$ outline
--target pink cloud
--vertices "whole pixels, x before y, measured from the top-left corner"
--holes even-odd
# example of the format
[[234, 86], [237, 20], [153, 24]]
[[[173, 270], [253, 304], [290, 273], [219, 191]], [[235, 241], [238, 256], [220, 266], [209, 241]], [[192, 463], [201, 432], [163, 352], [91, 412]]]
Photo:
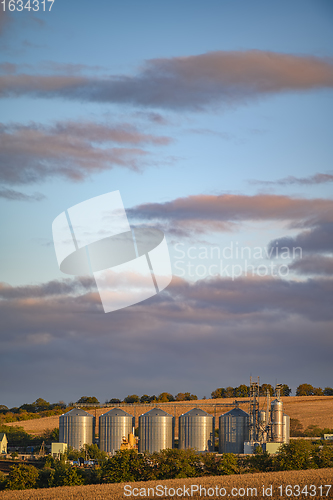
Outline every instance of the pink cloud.
[[261, 95], [283, 92], [308, 90], [318, 88], [329, 88], [333, 86], [333, 66], [331, 60], [312, 56], [298, 55], [253, 50], [235, 52], [219, 51], [185, 57], [165, 58], [149, 60], [132, 76], [124, 75], [111, 75], [107, 77], [74, 76], [70, 74], [58, 75], [7, 74], [0, 77], [0, 96], [28, 95], [100, 102], [126, 103], [142, 106], [179, 109], [201, 110], [219, 104], [232, 104], [245, 102]]
[[14, 184], [33, 182], [56, 176], [78, 181], [94, 173], [110, 169], [116, 166], [138, 171], [147, 164], [147, 157], [151, 154], [142, 146], [165, 146], [172, 140], [167, 137], [147, 134], [128, 124], [111, 125], [88, 122], [60, 122], [52, 126], [48, 126], [32, 123], [28, 125], [0, 125], [0, 180], [5, 183]]

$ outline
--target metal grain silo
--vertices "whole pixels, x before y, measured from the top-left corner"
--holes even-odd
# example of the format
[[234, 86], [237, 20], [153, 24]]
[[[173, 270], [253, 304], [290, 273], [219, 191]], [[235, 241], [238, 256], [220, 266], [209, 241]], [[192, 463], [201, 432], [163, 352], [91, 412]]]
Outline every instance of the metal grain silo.
[[174, 417], [162, 410], [157, 408], [154, 408], [139, 417], [139, 441], [138, 448], [139, 452], [149, 451], [150, 453], [157, 452], [164, 449], [173, 448], [174, 444], [174, 431], [175, 421]]
[[99, 446], [100, 450], [113, 453], [115, 451], [120, 449], [123, 436], [127, 439], [129, 434], [133, 432], [133, 428], [135, 425], [135, 421], [134, 417], [123, 410], [119, 408], [115, 408], [99, 417]]
[[66, 443], [75, 449], [79, 450], [86, 444], [93, 444], [95, 436], [95, 417], [80, 408], [76, 408], [59, 417], [59, 442]]
[[198, 408], [193, 408], [193, 409], [184, 414], [179, 417], [179, 449], [184, 449], [193, 448], [199, 451], [214, 451], [215, 445], [215, 418], [203, 410]]
[[290, 419], [289, 415], [283, 414], [283, 443], [289, 444], [290, 440]]
[[244, 442], [249, 440], [249, 414], [239, 408], [235, 408], [219, 417], [219, 453], [244, 453]]
[[283, 443], [283, 404], [281, 400], [277, 399], [271, 402], [271, 411], [272, 433], [272, 438], [273, 442], [279, 443]]

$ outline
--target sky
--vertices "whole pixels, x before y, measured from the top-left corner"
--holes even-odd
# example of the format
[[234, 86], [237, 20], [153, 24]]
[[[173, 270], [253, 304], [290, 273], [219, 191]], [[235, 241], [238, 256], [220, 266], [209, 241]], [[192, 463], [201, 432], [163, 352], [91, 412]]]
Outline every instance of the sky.
[[[7, 0], [0, 10], [0, 171], [1, 249], [0, 272], [1, 341], [1, 403], [13, 408], [41, 397], [51, 402], [77, 400], [84, 395], [98, 397], [101, 402], [130, 395], [188, 392], [208, 397], [215, 388], [248, 384], [250, 377], [260, 376], [261, 383], [287, 383], [294, 392], [301, 382], [318, 387], [333, 387], [332, 351], [333, 317], [333, 171], [332, 167], [333, 7], [331, 0], [303, 0], [271, 2], [264, 0], [168, 0], [48, 1], [44, 4], [14, 2], [16, 9], [10, 12]], [[131, 226], [153, 226], [165, 232], [174, 279], [164, 291], [138, 304], [105, 315], [93, 275], [66, 275], [59, 270], [53, 243], [52, 222], [61, 212], [92, 197], [119, 190]]]

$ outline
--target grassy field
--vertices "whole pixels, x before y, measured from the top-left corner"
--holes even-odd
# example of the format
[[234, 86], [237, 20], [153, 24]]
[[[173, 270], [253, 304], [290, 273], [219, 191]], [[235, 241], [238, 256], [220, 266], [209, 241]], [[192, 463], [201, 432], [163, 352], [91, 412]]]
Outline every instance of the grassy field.
[[[0, 492], [0, 499], [9, 500], [123, 500], [134, 496], [124, 495], [124, 484], [130, 485], [127, 490], [128, 494], [134, 488], [145, 488], [141, 492], [146, 494], [147, 498], [173, 499], [178, 498], [205, 498], [216, 499], [225, 497], [249, 499], [253, 498], [291, 499], [289, 498], [308, 499], [333, 498], [333, 469], [321, 469], [317, 470], [290, 471], [253, 474], [180, 479], [131, 483], [125, 483], [52, 488], [48, 489]], [[287, 485], [292, 485], [294, 493], [298, 493], [296, 485], [299, 485], [301, 490], [307, 485], [309, 494], [290, 495], [290, 491], [286, 490]], [[169, 494], [156, 495], [156, 485], [162, 485], [163, 491]], [[176, 496], [174, 492], [178, 488], [183, 488], [183, 496]], [[197, 486], [198, 490], [191, 495], [191, 485]], [[324, 486], [321, 491], [317, 488], [321, 485], [331, 485], [330, 491]], [[206, 489], [206, 498], [202, 488], [200, 497], [200, 486]], [[138, 494], [140, 498], [144, 497], [138, 490], [133, 492]], [[266, 490], [272, 485], [272, 495]], [[316, 491], [310, 488], [311, 484], [316, 486]], [[267, 495], [263, 496], [263, 485]], [[188, 495], [186, 491], [184, 496], [184, 487], [188, 489]], [[280, 490], [278, 486], [282, 486], [282, 496]], [[232, 487], [237, 489], [232, 492]], [[155, 496], [151, 495], [154, 490]], [[216, 487], [218, 492], [216, 496]]]
[[[315, 424], [322, 428], [326, 427], [333, 428], [333, 396], [309, 396], [307, 397], [283, 397], [282, 400], [284, 404], [284, 412], [292, 418], [297, 418], [302, 424], [304, 429], [310, 425]], [[214, 415], [214, 407], [207, 405], [207, 403], [232, 403], [234, 399], [217, 399], [213, 400], [200, 400], [192, 402], [161, 403], [157, 405], [169, 413], [178, 417], [196, 405], [199, 405], [204, 410]], [[42, 433], [46, 430], [59, 426], [59, 415], [45, 418], [9, 423], [5, 425], [22, 426], [26, 432], [37, 435]], [[123, 409], [136, 417], [136, 426], [138, 426], [138, 417], [152, 407], [143, 405], [128, 405]], [[97, 416], [96, 427], [96, 431], [98, 434], [98, 417], [113, 407], [105, 408], [87, 410]], [[216, 408], [216, 417], [230, 410], [233, 407], [221, 406]], [[248, 404], [241, 404], [240, 406], [243, 410], [248, 411]], [[176, 435], [178, 435], [177, 421], [176, 419]], [[216, 426], [218, 429], [218, 418], [216, 418]], [[247, 398], [238, 398], [239, 402]], [[262, 398], [262, 403], [264, 406], [264, 398]]]

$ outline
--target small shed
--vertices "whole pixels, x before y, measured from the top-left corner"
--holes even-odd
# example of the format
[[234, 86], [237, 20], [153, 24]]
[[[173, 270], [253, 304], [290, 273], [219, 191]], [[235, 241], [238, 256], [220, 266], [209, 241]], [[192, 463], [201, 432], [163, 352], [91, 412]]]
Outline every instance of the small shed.
[[68, 448], [67, 443], [63, 443], [53, 442], [51, 445], [51, 453], [52, 457], [56, 458], [60, 458], [60, 455], [62, 455], [66, 453]]
[[5, 433], [0, 433], [0, 453], [3, 454], [7, 454], [7, 445], [8, 441]]

